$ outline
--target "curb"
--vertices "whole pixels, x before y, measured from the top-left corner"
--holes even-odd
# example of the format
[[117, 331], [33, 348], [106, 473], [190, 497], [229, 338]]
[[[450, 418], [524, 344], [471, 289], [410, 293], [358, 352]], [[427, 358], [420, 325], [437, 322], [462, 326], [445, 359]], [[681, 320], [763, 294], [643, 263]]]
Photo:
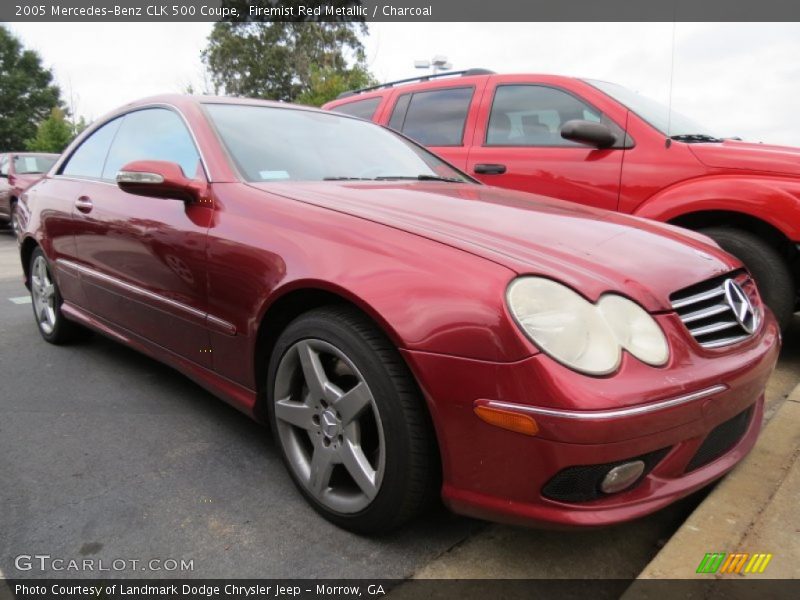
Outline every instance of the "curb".
[[[760, 542], [774, 543], [773, 536], [759, 535], [766, 526], [774, 531], [776, 526], [795, 536], [800, 524], [796, 511], [790, 512], [791, 522], [786, 523], [774, 518], [773, 503], [781, 506], [790, 486], [796, 479], [800, 456], [800, 384], [798, 384], [777, 411], [764, 430], [753, 450], [703, 501], [636, 579], [713, 579], [714, 575], [696, 574], [696, 568], [707, 552], [774, 552], [768, 577], [800, 577], [789, 548], [782, 546], [761, 548]], [[632, 598], [637, 588], [635, 581], [623, 598]], [[749, 547], [751, 537], [760, 547]], [[723, 576], [717, 573], [716, 577], [741, 577], [736, 575]], [[787, 514], [778, 506], [779, 516]], [[788, 478], [786, 489], [780, 489]]]

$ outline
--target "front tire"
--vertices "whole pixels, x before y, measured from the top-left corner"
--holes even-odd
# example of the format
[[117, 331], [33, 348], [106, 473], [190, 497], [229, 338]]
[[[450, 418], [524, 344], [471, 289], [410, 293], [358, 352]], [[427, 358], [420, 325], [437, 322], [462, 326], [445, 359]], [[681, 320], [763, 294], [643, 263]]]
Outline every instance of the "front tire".
[[796, 284], [786, 262], [776, 250], [759, 237], [749, 232], [734, 228], [722, 227], [712, 227], [700, 231], [715, 240], [724, 250], [737, 257], [747, 268], [755, 280], [765, 304], [772, 310], [782, 330], [786, 329], [794, 315], [797, 291]]
[[376, 326], [359, 312], [348, 307], [326, 307], [304, 314], [293, 321], [279, 337], [268, 368], [268, 405], [270, 422], [284, 462], [296, 485], [308, 501], [322, 516], [341, 527], [362, 534], [385, 533], [400, 526], [421, 512], [435, 495], [438, 471], [437, 453], [430, 421], [420, 393], [408, 369], [396, 349]]
[[37, 247], [33, 252], [29, 263], [30, 283], [33, 309], [34, 315], [39, 332], [47, 342], [58, 345], [70, 342], [80, 338], [85, 334], [85, 330], [79, 325], [66, 319], [61, 310], [63, 301], [55, 279], [52, 275], [47, 259], [41, 249]]

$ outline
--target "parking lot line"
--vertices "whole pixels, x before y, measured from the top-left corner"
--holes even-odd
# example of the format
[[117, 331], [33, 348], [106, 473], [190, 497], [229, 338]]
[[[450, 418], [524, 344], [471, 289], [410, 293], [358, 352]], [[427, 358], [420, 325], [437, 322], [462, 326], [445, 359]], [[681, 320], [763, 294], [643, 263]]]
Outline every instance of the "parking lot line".
[[26, 304], [30, 304], [32, 300], [30, 296], [26, 295], [27, 296], [12, 297], [8, 298], [9, 301], [15, 304], [21, 305]]

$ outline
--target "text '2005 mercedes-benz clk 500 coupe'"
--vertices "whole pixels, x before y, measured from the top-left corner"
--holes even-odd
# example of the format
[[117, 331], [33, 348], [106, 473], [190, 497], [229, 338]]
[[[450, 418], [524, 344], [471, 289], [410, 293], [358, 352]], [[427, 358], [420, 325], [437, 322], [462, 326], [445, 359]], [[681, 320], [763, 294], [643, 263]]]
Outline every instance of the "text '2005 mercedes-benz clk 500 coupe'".
[[73, 142], [47, 176], [22, 197], [21, 257], [39, 331], [48, 342], [64, 343], [88, 327], [173, 366], [247, 414], [269, 423], [288, 471], [309, 503], [333, 523], [358, 532], [383, 532], [401, 525], [438, 497], [457, 513], [520, 524], [590, 526], [616, 523], [650, 513], [724, 475], [752, 448], [761, 427], [765, 384], [776, 362], [780, 338], [776, 324], [744, 267], [703, 235], [611, 212], [479, 184], [404, 136], [357, 118], [302, 107], [246, 99], [165, 96], [132, 103], [100, 120]]

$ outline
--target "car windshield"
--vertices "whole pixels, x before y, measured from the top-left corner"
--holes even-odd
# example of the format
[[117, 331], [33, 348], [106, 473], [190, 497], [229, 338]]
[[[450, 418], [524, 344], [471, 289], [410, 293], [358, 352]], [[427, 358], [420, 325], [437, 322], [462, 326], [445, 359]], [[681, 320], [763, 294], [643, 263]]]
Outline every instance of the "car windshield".
[[15, 157], [14, 162], [14, 170], [16, 174], [24, 175], [27, 174], [42, 174], [48, 172], [56, 161], [58, 157], [27, 155], [20, 155]]
[[608, 95], [631, 110], [663, 134], [680, 141], [702, 141], [706, 142], [721, 141], [720, 137], [695, 121], [673, 110], [671, 112], [671, 117], [669, 107], [620, 85], [608, 82], [593, 80], [584, 80], [589, 84]]
[[391, 131], [369, 122], [335, 114], [299, 109], [250, 105], [206, 104], [206, 109], [221, 139], [245, 180], [252, 182], [350, 180], [391, 180], [396, 179], [467, 182], [472, 180], [433, 155]]

